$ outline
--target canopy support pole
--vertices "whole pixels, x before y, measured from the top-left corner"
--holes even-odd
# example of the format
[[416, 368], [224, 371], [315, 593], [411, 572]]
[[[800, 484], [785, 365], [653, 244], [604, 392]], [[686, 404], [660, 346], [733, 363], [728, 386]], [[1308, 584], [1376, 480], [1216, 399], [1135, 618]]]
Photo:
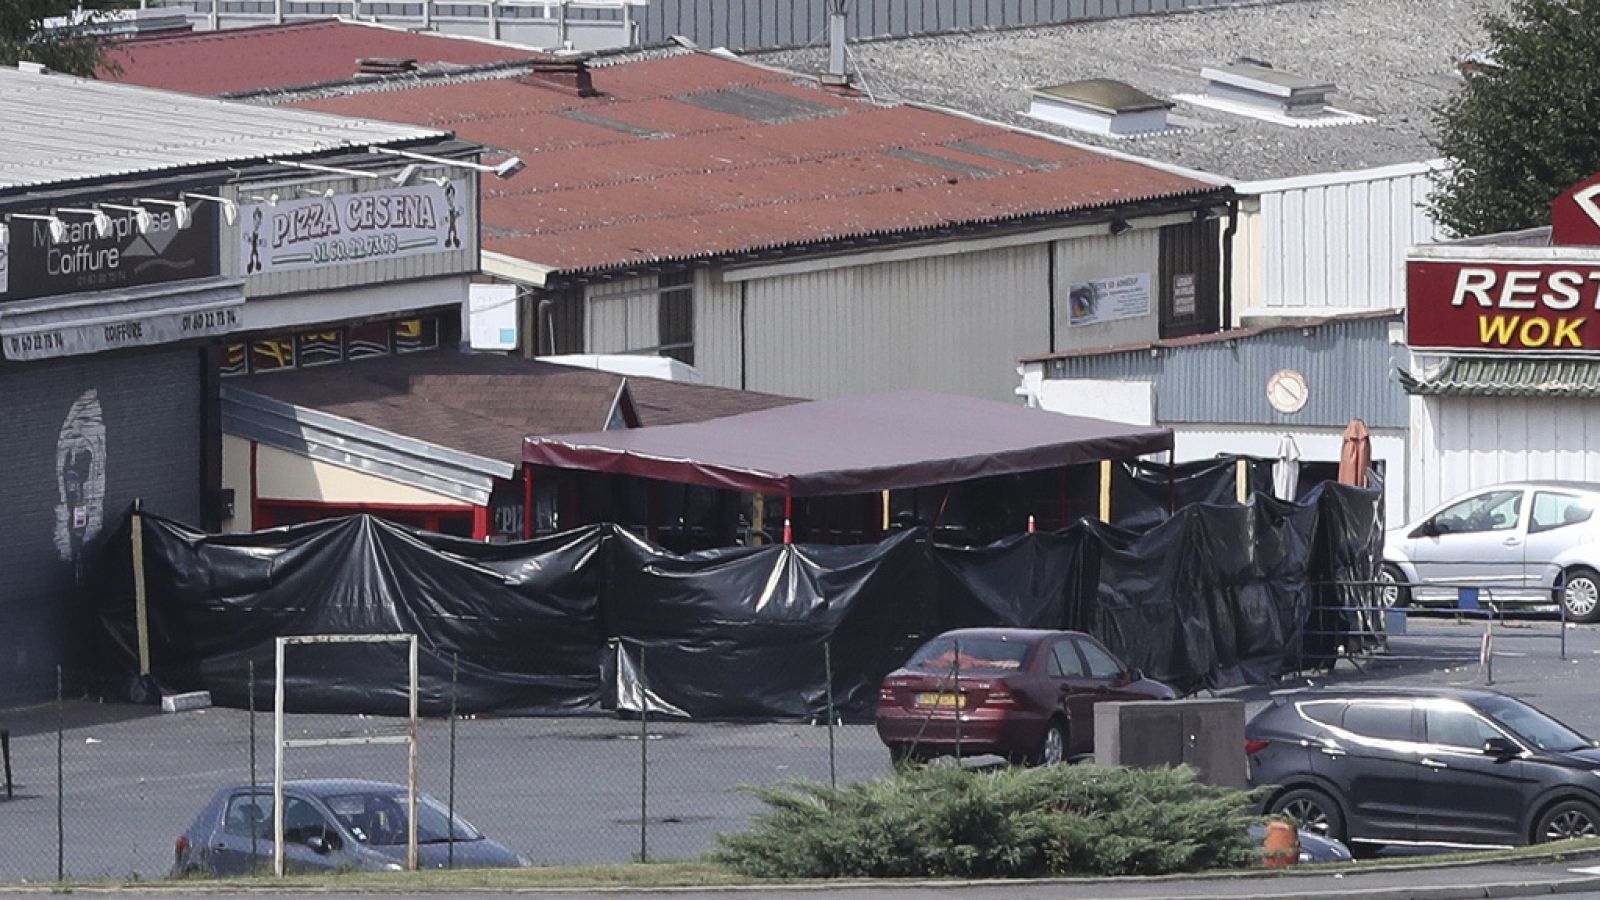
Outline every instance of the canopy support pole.
[[1069, 467], [1061, 467], [1059, 482], [1059, 500], [1060, 528], [1066, 528], [1070, 523]]
[[659, 511], [660, 501], [659, 482], [651, 478], [648, 483], [647, 492], [647, 537], [651, 543], [659, 545]]
[[524, 463], [524, 494], [523, 539], [529, 539], [533, 538], [534, 512], [534, 489], [532, 464]]

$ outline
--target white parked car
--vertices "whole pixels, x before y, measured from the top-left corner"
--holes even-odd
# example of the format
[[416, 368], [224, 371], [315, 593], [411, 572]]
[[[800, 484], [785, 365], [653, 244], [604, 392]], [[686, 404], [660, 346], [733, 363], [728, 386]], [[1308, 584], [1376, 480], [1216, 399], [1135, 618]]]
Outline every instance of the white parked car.
[[1429, 602], [1456, 603], [1459, 587], [1478, 587], [1480, 603], [1553, 603], [1558, 597], [1569, 619], [1584, 622], [1600, 621], [1600, 520], [1594, 513], [1600, 502], [1600, 484], [1585, 482], [1533, 481], [1493, 485], [1455, 497], [1420, 520], [1386, 533], [1380, 600], [1387, 606]]

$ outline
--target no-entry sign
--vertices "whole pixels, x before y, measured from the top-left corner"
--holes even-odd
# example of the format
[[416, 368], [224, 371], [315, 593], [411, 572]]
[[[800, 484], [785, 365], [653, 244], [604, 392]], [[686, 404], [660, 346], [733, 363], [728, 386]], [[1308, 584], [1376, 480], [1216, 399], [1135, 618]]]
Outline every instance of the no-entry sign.
[[1600, 263], [1536, 262], [1491, 262], [1411, 259], [1407, 264], [1407, 342], [1413, 348], [1542, 352], [1600, 352]]

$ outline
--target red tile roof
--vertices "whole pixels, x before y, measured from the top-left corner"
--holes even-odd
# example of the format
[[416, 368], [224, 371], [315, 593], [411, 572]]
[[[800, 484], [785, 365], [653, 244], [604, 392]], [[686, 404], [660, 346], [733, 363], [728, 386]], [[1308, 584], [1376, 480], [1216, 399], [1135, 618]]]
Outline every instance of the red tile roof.
[[[907, 106], [885, 107], [803, 86], [796, 77], [701, 53], [595, 68], [592, 79], [604, 96], [587, 99], [524, 79], [505, 79], [334, 97], [297, 104], [312, 110], [436, 126], [523, 158], [529, 166], [512, 181], [484, 183], [484, 248], [566, 271], [594, 270], [1048, 214], [1215, 190], [1213, 186], [1168, 172], [947, 114]], [[797, 116], [762, 122], [736, 113], [740, 104], [794, 101]]]
[[[490, 161], [508, 153], [523, 157], [528, 167], [510, 181], [483, 180], [483, 248], [567, 272], [593, 271], [1045, 216], [1210, 192], [1218, 187], [1159, 169], [940, 112], [830, 94], [798, 77], [710, 54], [687, 53], [663, 58], [595, 66], [591, 76], [601, 96], [587, 98], [528, 76], [418, 85], [404, 83], [295, 104], [331, 113], [438, 127], [491, 148]], [[281, 31], [257, 52], [300, 54], [298, 38]], [[201, 91], [214, 79], [194, 65], [187, 80], [175, 77], [167, 85]], [[271, 80], [243, 53], [230, 64], [254, 84]], [[136, 54], [124, 63], [123, 79], [143, 83], [145, 60]], [[278, 74], [283, 86], [311, 79]]]
[[108, 57], [122, 69], [121, 74], [103, 72], [100, 77], [132, 84], [199, 94], [214, 95], [348, 80], [356, 76], [358, 59], [372, 57], [416, 60], [419, 66], [442, 63], [466, 66], [540, 57], [536, 51], [472, 40], [422, 34], [335, 20], [320, 20], [301, 23], [137, 38], [117, 44]]

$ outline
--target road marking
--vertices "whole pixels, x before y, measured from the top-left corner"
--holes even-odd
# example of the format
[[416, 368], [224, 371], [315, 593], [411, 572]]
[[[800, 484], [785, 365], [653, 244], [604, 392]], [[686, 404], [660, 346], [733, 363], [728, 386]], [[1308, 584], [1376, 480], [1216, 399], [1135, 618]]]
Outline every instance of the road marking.
[[1590, 867], [1572, 868], [1568, 870], [1571, 872], [1586, 875], [1600, 875], [1600, 866], [1588, 866]]

